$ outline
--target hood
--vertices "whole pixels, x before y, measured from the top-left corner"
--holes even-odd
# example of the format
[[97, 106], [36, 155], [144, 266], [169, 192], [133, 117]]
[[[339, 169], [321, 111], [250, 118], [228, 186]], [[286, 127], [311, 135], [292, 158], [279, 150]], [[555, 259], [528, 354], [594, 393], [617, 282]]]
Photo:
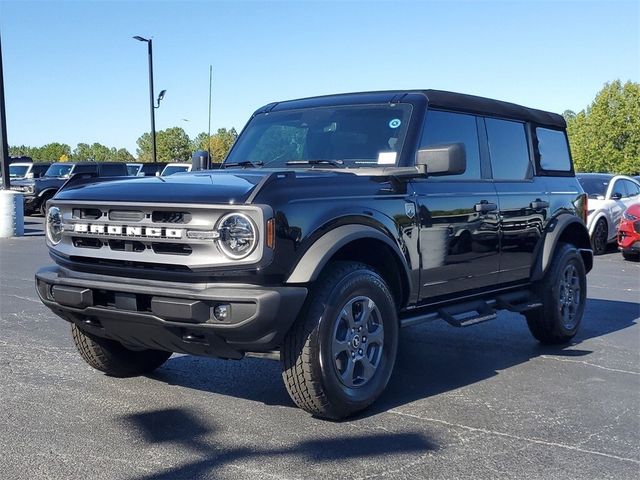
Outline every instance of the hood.
[[189, 174], [179, 174], [166, 177], [133, 177], [114, 179], [108, 177], [95, 179], [72, 181], [57, 193], [56, 199], [63, 200], [118, 202], [154, 202], [227, 204], [228, 203], [244, 203], [261, 180], [271, 173], [267, 171], [230, 170], [211, 172], [196, 172]]
[[35, 180], [33, 179], [27, 179], [23, 177], [19, 177], [21, 178], [16, 178], [10, 179], [10, 182], [12, 186], [30, 186], [35, 184]]

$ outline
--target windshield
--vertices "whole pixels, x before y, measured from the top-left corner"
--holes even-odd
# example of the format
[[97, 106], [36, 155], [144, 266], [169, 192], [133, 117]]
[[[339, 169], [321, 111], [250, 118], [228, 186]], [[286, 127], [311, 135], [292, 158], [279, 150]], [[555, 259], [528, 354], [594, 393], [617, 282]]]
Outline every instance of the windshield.
[[588, 195], [591, 198], [595, 199], [599, 196], [604, 196], [608, 187], [610, 181], [612, 177], [608, 176], [595, 176], [591, 177], [577, 177], [583, 189]]
[[127, 175], [130, 176], [137, 176], [141, 168], [141, 166], [139, 165], [127, 165]]
[[64, 164], [52, 164], [47, 170], [44, 177], [63, 177], [69, 175], [74, 165]]
[[330, 166], [347, 167], [368, 167], [380, 165], [396, 165], [408, 127], [412, 107], [408, 104], [384, 104], [376, 105], [323, 107], [258, 114], [251, 120], [227, 158], [225, 164], [248, 162], [265, 167], [288, 167], [298, 164], [317, 164], [324, 161]]
[[162, 172], [162, 176], [167, 176], [182, 172], [187, 172], [189, 167], [190, 166], [187, 165], [183, 166], [166, 166]]
[[25, 177], [29, 169], [29, 166], [25, 165], [10, 165], [9, 168], [9, 174], [10, 178], [21, 178]]

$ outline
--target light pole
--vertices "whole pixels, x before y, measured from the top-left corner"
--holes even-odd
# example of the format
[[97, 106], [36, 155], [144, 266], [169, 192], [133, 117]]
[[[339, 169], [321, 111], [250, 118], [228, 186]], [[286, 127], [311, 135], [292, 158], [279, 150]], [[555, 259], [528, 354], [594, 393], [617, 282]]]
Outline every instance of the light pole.
[[164, 97], [166, 90], [162, 90], [157, 100], [157, 107], [154, 103], [154, 93], [153, 70], [153, 64], [152, 39], [147, 39], [140, 36], [134, 36], [133, 38], [137, 40], [148, 44], [149, 79], [150, 101], [151, 128], [152, 146], [152, 158], [153, 162], [157, 162], [156, 153], [156, 141], [155, 118], [155, 108], [159, 107], [161, 101]]

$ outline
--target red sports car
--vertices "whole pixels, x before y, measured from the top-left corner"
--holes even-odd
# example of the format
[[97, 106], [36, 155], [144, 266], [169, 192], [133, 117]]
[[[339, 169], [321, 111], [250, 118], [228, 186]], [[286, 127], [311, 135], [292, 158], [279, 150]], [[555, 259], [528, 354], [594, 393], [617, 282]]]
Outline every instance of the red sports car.
[[618, 228], [618, 234], [617, 238], [619, 250], [621, 251], [625, 259], [640, 259], [640, 202], [631, 206], [625, 210]]

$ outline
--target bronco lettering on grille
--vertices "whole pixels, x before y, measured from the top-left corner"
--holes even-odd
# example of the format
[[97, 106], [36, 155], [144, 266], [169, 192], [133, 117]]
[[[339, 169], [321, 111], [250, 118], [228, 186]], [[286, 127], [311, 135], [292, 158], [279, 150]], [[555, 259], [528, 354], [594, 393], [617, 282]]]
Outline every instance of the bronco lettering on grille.
[[74, 225], [74, 233], [84, 233], [105, 235], [143, 237], [158, 238], [164, 238], [179, 239], [183, 237], [183, 229], [166, 228], [133, 226], [121, 225], [89, 224], [81, 224], [79, 223]]

